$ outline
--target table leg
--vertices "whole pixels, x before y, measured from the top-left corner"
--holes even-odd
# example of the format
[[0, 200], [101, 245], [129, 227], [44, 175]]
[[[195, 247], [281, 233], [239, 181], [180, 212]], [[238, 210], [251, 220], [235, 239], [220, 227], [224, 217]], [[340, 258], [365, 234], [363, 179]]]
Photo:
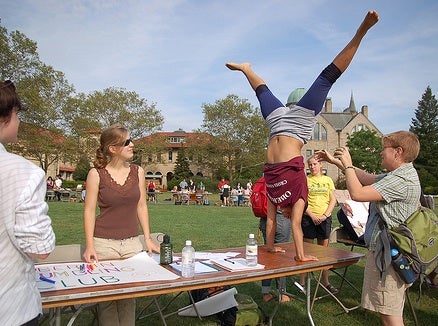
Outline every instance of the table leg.
[[307, 272], [307, 278], [306, 297], [306, 301], [307, 313], [310, 323], [310, 325], [314, 326], [315, 325], [313, 319], [311, 315], [311, 282], [310, 278], [311, 274], [310, 272]]
[[55, 310], [55, 325], [57, 326], [61, 326], [61, 309], [63, 308], [59, 307], [56, 307]]

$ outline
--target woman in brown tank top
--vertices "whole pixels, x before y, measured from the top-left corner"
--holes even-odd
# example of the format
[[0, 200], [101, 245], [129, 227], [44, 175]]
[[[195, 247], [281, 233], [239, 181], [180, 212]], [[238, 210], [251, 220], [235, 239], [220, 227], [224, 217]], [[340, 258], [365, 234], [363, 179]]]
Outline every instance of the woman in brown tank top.
[[[94, 166], [89, 172], [86, 180], [87, 188], [84, 210], [84, 224], [86, 248], [83, 257], [86, 262], [91, 263], [101, 260], [129, 258], [143, 250], [143, 245], [140, 241], [138, 223], [142, 227], [145, 238], [145, 246], [151, 254], [153, 250], [159, 253], [159, 248], [152, 241], [150, 235], [149, 220], [146, 199], [146, 188], [144, 171], [140, 166], [129, 163], [133, 156], [133, 145], [127, 129], [120, 125], [116, 124], [103, 131], [100, 140], [100, 146], [97, 150]], [[122, 300], [100, 303], [98, 311], [99, 325], [135, 325], [135, 299]], [[96, 205], [100, 211], [96, 217]]]

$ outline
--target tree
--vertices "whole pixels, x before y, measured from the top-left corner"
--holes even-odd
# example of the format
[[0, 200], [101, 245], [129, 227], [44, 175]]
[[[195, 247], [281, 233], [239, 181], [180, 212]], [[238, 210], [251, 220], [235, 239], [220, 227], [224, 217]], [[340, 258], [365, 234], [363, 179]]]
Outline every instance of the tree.
[[176, 180], [189, 179], [192, 174], [190, 170], [189, 163], [183, 146], [178, 152], [178, 154], [177, 158], [175, 162], [174, 173], [174, 177]]
[[379, 173], [384, 171], [381, 165], [381, 159], [380, 155], [382, 148], [381, 138], [377, 135], [376, 131], [368, 130], [361, 130], [356, 132], [349, 136], [346, 144], [348, 147], [353, 161], [356, 166], [370, 173]]
[[20, 144], [11, 146], [11, 150], [27, 157], [35, 158], [39, 163], [42, 169], [47, 172], [49, 166], [61, 158], [71, 157], [76, 145], [74, 141], [64, 135], [65, 127], [65, 120], [62, 113], [69, 98], [74, 91], [73, 86], [68, 83], [63, 73], [55, 70], [50, 66], [44, 64], [40, 61], [37, 51], [37, 44], [18, 31], [8, 33], [6, 28], [0, 26], [0, 79], [12, 79], [16, 85], [19, 96], [27, 110], [20, 113], [20, 118], [23, 122], [20, 127]]
[[67, 117], [71, 122], [74, 133], [80, 135], [89, 130], [106, 128], [115, 123], [120, 123], [126, 127], [130, 132], [130, 136], [134, 139], [140, 138], [157, 131], [161, 130], [164, 118], [156, 107], [155, 103], [149, 104], [146, 99], [142, 98], [135, 92], [120, 88], [111, 87], [100, 91], [95, 91], [87, 95], [82, 93], [78, 95], [76, 99], [70, 102], [71, 108], [65, 113]]
[[[37, 50], [37, 44], [18, 31], [14, 31], [9, 34], [5, 27], [0, 26], [0, 76], [1, 80], [11, 79], [17, 85], [21, 79], [32, 77], [34, 75], [36, 68], [41, 62]], [[21, 88], [17, 86], [18, 91], [19, 93]]]
[[438, 103], [435, 97], [432, 93], [430, 86], [428, 86], [422, 96], [421, 100], [418, 101], [418, 106], [415, 112], [415, 118], [412, 119], [410, 131], [418, 136], [421, 146], [419, 155], [414, 163], [418, 171], [423, 189], [425, 193], [433, 194], [438, 192], [438, 163], [437, 159], [438, 153]]
[[252, 107], [246, 99], [241, 99], [235, 95], [228, 95], [226, 98], [217, 100], [214, 104], [203, 104], [203, 108], [204, 118], [202, 126], [202, 131], [208, 133], [213, 136], [211, 142], [203, 150], [205, 161], [210, 167], [217, 171], [226, 170], [228, 175], [221, 175], [224, 177], [228, 177], [230, 181], [236, 180], [249, 171], [255, 176], [260, 176], [263, 169], [263, 165], [265, 158], [265, 150], [267, 143], [268, 131], [260, 114], [258, 109]]
[[73, 176], [74, 180], [79, 181], [85, 181], [87, 177], [89, 171], [91, 167], [90, 164], [88, 157], [86, 155], [82, 155], [77, 163], [76, 168], [73, 174]]
[[70, 137], [65, 137], [62, 131], [58, 130], [49, 130], [25, 123], [20, 123], [19, 135], [20, 139], [19, 143], [10, 145], [11, 152], [19, 153], [25, 157], [30, 157], [35, 159], [46, 173], [50, 165], [60, 160], [65, 161], [75, 161], [76, 152], [71, 150], [71, 149], [76, 147], [76, 141]]

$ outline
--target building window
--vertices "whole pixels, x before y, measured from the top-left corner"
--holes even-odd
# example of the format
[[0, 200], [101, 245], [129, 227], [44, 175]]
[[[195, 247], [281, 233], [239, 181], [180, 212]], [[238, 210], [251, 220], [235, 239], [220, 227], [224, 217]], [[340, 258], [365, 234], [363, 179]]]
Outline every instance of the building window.
[[363, 130], [370, 130], [370, 129], [367, 125], [363, 124], [358, 124], [352, 128], [351, 133], [353, 134], [355, 132]]
[[168, 153], [168, 161], [171, 162], [172, 162], [173, 158], [173, 152], [171, 149]]
[[327, 131], [325, 127], [319, 123], [316, 123], [314, 128], [313, 133], [312, 139], [316, 141], [326, 141], [327, 139]]
[[310, 149], [306, 150], [306, 162], [312, 155], [312, 150], [308, 150]]
[[168, 137], [168, 142], [171, 143], [181, 143], [185, 142], [185, 137], [171, 136], [172, 137]]

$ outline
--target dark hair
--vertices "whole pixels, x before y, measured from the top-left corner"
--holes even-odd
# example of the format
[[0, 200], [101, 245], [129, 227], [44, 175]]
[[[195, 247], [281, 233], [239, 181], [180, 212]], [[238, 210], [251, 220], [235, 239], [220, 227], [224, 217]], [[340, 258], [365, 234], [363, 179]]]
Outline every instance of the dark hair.
[[7, 80], [4, 82], [0, 82], [0, 119], [7, 122], [10, 120], [13, 109], [19, 111], [23, 110], [22, 104], [17, 94], [16, 95], [16, 90], [15, 86], [11, 80]]

